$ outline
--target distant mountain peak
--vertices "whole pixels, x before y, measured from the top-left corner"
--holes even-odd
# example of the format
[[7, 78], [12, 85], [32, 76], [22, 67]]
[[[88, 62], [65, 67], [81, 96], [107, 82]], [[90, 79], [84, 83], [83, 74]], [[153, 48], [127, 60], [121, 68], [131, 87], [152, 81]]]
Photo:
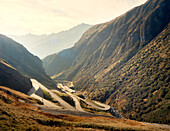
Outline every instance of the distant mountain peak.
[[9, 36], [18, 42], [24, 45], [29, 51], [35, 55], [40, 56], [38, 57], [42, 58], [46, 56], [60, 51], [64, 49], [69, 48], [75, 44], [81, 37], [84, 32], [92, 26], [87, 24], [82, 23], [70, 29], [56, 33], [52, 33], [48, 35], [46, 34], [39, 35], [35, 35], [30, 33], [26, 35], [18, 36]]

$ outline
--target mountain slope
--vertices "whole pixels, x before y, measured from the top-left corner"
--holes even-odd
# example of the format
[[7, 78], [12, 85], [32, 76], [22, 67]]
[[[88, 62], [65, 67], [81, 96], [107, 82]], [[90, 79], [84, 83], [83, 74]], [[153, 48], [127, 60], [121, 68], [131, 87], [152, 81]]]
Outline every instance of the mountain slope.
[[52, 76], [59, 73], [64, 70], [68, 69], [71, 65], [76, 56], [73, 50], [72, 49], [72, 48], [68, 49], [67, 49], [61, 52], [54, 54], [51, 55], [44, 58], [43, 61], [43, 67], [47, 70], [45, 71], [49, 74], [48, 75]]
[[[146, 46], [142, 49], [133, 57], [127, 62], [118, 69], [114, 71], [107, 76], [101, 80], [97, 81], [93, 78], [89, 79], [86, 77], [82, 77], [85, 79], [79, 79], [76, 84], [77, 88], [82, 87], [81, 89], [84, 90], [86, 95], [88, 94], [92, 99], [95, 99], [117, 107], [124, 115], [124, 116], [128, 118], [147, 121], [151, 122], [164, 123], [169, 123], [170, 119], [169, 120], [170, 94], [170, 89], [169, 91], [170, 83], [170, 77], [169, 79], [170, 71], [170, 51], [169, 53], [170, 47], [170, 33], [169, 24], [165, 30], [164, 30], [154, 39]], [[87, 88], [87, 85], [92, 85], [93, 82], [93, 86]]]
[[35, 35], [31, 34], [20, 36], [9, 36], [18, 42], [22, 44], [31, 52], [41, 58], [45, 57], [46, 56], [60, 51], [64, 49], [72, 47], [80, 38], [85, 31], [91, 27], [91, 25], [85, 24], [81, 24], [79, 25], [74, 27], [68, 30], [57, 33], [55, 33], [48, 35]]
[[[64, 74], [66, 78], [71, 80], [77, 74], [77, 71], [88, 70], [89, 68], [89, 73], [97, 74], [98, 76], [102, 76], [111, 70], [117, 67], [127, 61], [149, 42], [157, 35], [158, 35], [169, 22], [169, 15], [166, 14], [169, 12], [168, 4], [168, 0], [160, 1], [155, 0], [153, 1], [149, 1], [143, 5], [135, 8], [121, 16], [117, 18], [112, 21], [102, 24], [94, 26], [84, 33], [82, 37], [75, 45], [75, 46], [67, 51], [67, 56], [73, 56], [73, 58], [69, 64], [70, 70]], [[60, 72], [53, 72], [51, 75], [48, 70], [50, 70], [52, 64], [56, 64], [55, 58], [56, 59], [61, 56], [54, 54], [53, 56], [47, 57], [43, 60], [46, 61], [47, 60], [51, 62], [47, 65], [45, 61], [44, 64], [45, 69], [50, 76], [57, 75], [55, 74], [63, 71], [61, 69]], [[64, 53], [61, 52], [57, 54]], [[90, 69], [94, 69], [92, 71]]]
[[[154, 75], [162, 76], [163, 85], [158, 85], [162, 87], [158, 89], [158, 87], [151, 84], [149, 88], [155, 88], [164, 94], [156, 103], [143, 114], [139, 110], [141, 109], [136, 110], [132, 116], [130, 116], [131, 110], [134, 110], [136, 108], [135, 103], [143, 99], [143, 94], [140, 90], [140, 85], [136, 84], [135, 90], [139, 91], [137, 93], [141, 98], [137, 99], [135, 93], [137, 92], [132, 93], [133, 83], [139, 81], [135, 78], [140, 76], [133, 77], [138, 73], [135, 65], [130, 65], [126, 70], [125, 66], [144, 48], [149, 44], [151, 46], [151, 42], [154, 38], [156, 39], [158, 34], [159, 34], [163, 31], [164, 33], [158, 39], [164, 41], [164, 43], [159, 43], [159, 40], [155, 42], [159, 44], [158, 49], [169, 49], [169, 43], [167, 46], [169, 35], [168, 24], [170, 20], [170, 3], [166, 0], [148, 0], [146, 3], [140, 6], [133, 9], [111, 21], [106, 23], [94, 26], [85, 32], [80, 40], [76, 43], [74, 47], [54, 55], [45, 58], [43, 64], [47, 73], [55, 79], [62, 79], [73, 80], [78, 89], [82, 91], [93, 99], [97, 99], [103, 102], [107, 102], [111, 105], [117, 106], [121, 112], [125, 114], [126, 117], [130, 117], [138, 120], [140, 115], [143, 115], [140, 120], [148, 120], [147, 117], [143, 117], [147, 114], [149, 117], [153, 112], [153, 117], [155, 117], [157, 113], [154, 114], [158, 108], [161, 109], [157, 112], [162, 112], [165, 108], [164, 113], [155, 119], [156, 122], [168, 123], [169, 120], [161, 118], [167, 115], [167, 109], [169, 109], [167, 98], [164, 98], [167, 92], [167, 88], [169, 85], [169, 78], [168, 80], [165, 73], [165, 79], [162, 74], [169, 71], [167, 64], [168, 59], [165, 60], [165, 64], [161, 66], [162, 70], [160, 70], [153, 65], [159, 65], [159, 60], [150, 65], [152, 67], [147, 67], [149, 63], [144, 63], [149, 59], [145, 59], [140, 63], [145, 65], [147, 68], [155, 68], [158, 70], [153, 72]], [[56, 62], [60, 55], [65, 52], [69, 56], [73, 56], [70, 60], [67, 66], [62, 63], [64, 62]], [[120, 73], [115, 73], [123, 68], [126, 72], [130, 68], [135, 69], [133, 75], [129, 74], [125, 77]], [[139, 82], [141, 81], [142, 87], [146, 87], [144, 86], [145, 80], [149, 80], [151, 82], [150, 76], [144, 75]], [[51, 68], [59, 65], [63, 65], [60, 71], [56, 69], [51, 72]], [[128, 102], [126, 99], [126, 91], [131, 94], [130, 100]], [[149, 99], [151, 106], [154, 99], [153, 95], [149, 95]], [[159, 79], [155, 79], [154, 83], [157, 85], [155, 82], [159, 83]], [[148, 90], [152, 90], [153, 89], [147, 89], [146, 94], [150, 93]], [[66, 61], [68, 60], [63, 57], [62, 61]], [[132, 89], [128, 92], [126, 88]], [[162, 59], [159, 54], [158, 58]], [[126, 80], [129, 76], [131, 79]], [[125, 110], [122, 105], [126, 106]], [[120, 101], [122, 102], [125, 104], [120, 104]], [[152, 55], [150, 52], [148, 56]], [[165, 32], [163, 30], [166, 28]], [[126, 82], [122, 85], [120, 84]], [[164, 47], [166, 44], [166, 48]], [[144, 72], [147, 70], [143, 70]], [[152, 107], [157, 106], [154, 108]]]
[[86, 130], [90, 131], [99, 130], [116, 130], [120, 131], [124, 130], [128, 131], [137, 130], [146, 130], [144, 131], [156, 130], [163, 131], [167, 129], [165, 125], [165, 127], [158, 127], [161, 125], [156, 125], [150, 126], [146, 124], [131, 120], [123, 119], [118, 119], [106, 117], [99, 116], [95, 117], [76, 116], [65, 114], [53, 114], [45, 112], [44, 112], [34, 105], [42, 104], [41, 102], [24, 94], [10, 89], [2, 86], [0, 86], [0, 130], [4, 131], [9, 130], [20, 130], [24, 131], [29, 130], [38, 130], [42, 131], [47, 130], [53, 131], [74, 130]]
[[17, 91], [19, 91], [26, 94], [32, 87], [32, 85], [31, 81], [27, 78], [23, 76], [15, 69], [9, 65], [4, 62], [5, 61], [0, 60], [0, 84], [1, 86], [5, 86]]
[[36, 57], [27, 51], [23, 46], [9, 38], [3, 35], [0, 35], [0, 58], [4, 60], [10, 65], [15, 68], [22, 74], [30, 78], [32, 78], [36, 79], [48, 87], [56, 87], [55, 83], [51, 80], [49, 76], [47, 75], [46, 74], [42, 66], [42, 64], [41, 60], [37, 57]]

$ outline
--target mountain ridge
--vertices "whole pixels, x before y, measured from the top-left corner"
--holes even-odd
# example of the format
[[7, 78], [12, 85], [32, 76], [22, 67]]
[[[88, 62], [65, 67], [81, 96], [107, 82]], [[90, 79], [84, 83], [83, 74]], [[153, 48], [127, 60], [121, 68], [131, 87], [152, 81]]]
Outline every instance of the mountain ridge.
[[[74, 81], [77, 90], [84, 91], [84, 93], [94, 99], [99, 100], [103, 102], [107, 102], [116, 106], [120, 111], [125, 113], [126, 117], [130, 117], [134, 119], [138, 119], [137, 117], [140, 111], [131, 116], [128, 115], [129, 111], [121, 109], [122, 105], [118, 105], [117, 101], [113, 101], [113, 99], [107, 100], [109, 97], [117, 91], [121, 90], [121, 83], [127, 79], [122, 76], [121, 80], [115, 80], [110, 76], [119, 77], [113, 74], [113, 73], [117, 71], [122, 67], [126, 65], [134, 56], [146, 46], [163, 31], [165, 27], [169, 28], [170, 14], [170, 6], [168, 0], [149, 0], [144, 4], [132, 9], [124, 14], [118, 17], [111, 21], [101, 24], [92, 27], [84, 33], [80, 40], [71, 48], [59, 53], [49, 57], [43, 58], [43, 65], [46, 71], [52, 78], [56, 80], [60, 80], [64, 79]], [[66, 66], [64, 62], [58, 61], [61, 53], [68, 53], [67, 56], [74, 56], [69, 61], [62, 56], [62, 61], [67, 61], [68, 63]], [[161, 117], [154, 121], [161, 122]], [[165, 102], [167, 101], [161, 97], [160, 99]], [[157, 74], [162, 74], [160, 69]], [[114, 98], [119, 100], [119, 95]], [[162, 44], [158, 42], [158, 43], [162, 49]], [[148, 109], [150, 114], [153, 110]], [[123, 93], [120, 93], [121, 96], [124, 96]], [[164, 90], [168, 90], [165, 88], [161, 87]], [[165, 34], [168, 34], [168, 29]], [[159, 105], [160, 101], [156, 103]], [[132, 109], [136, 107], [133, 105]], [[63, 65], [60, 67], [57, 65]], [[152, 86], [156, 88], [158, 86]], [[152, 96], [150, 99], [153, 100]], [[126, 81], [129, 83], [131, 81]], [[144, 118], [139, 119], [143, 120]], [[112, 78], [112, 80], [108, 78]], [[113, 83], [117, 83], [116, 85]], [[141, 93], [141, 97], [143, 96]], [[139, 86], [136, 87], [140, 88]]]
[[56, 87], [55, 82], [54, 83], [48, 75], [46, 75], [46, 74], [44, 69], [43, 69], [41, 60], [36, 56], [35, 56], [28, 51], [24, 46], [5, 36], [4, 35], [0, 35], [0, 58], [3, 60], [8, 64], [15, 68], [23, 75], [29, 78], [33, 78], [36, 79], [44, 84], [48, 87]]
[[[101, 55], [100, 56], [101, 61], [104, 57], [104, 61], [112, 52], [113, 47], [115, 51], [112, 55], [114, 55], [112, 57], [117, 54], [119, 55], [120, 54], [125, 51], [128, 53], [125, 48], [126, 45], [126, 49], [129, 46], [133, 47], [133, 45], [127, 44], [129, 45], [124, 44], [124, 42], [122, 42], [125, 38], [122, 39], [121, 42], [119, 37], [125, 34], [123, 28], [128, 28], [121, 22], [125, 22], [127, 18], [129, 19], [129, 17], [126, 16], [128, 16], [134, 12], [134, 10], [135, 10], [139, 11], [135, 14], [138, 16], [138, 12], [143, 12], [144, 8], [143, 6], [148, 6], [148, 4], [149, 0], [146, 4], [140, 7], [137, 7], [126, 13], [128, 15], [123, 17], [118, 17], [115, 19], [111, 21], [106, 23], [107, 24], [101, 24], [94, 26], [84, 33], [82, 37], [75, 45], [75, 46], [67, 50], [71, 50], [71, 51], [70, 55], [75, 54], [76, 57], [71, 64], [75, 65], [78, 60], [83, 61], [83, 59], [88, 59], [89, 55], [90, 57], [95, 57], [94, 51], [101, 51], [101, 53], [99, 52], [97, 53]], [[135, 54], [136, 51], [135, 50], [140, 46], [140, 48], [150, 41], [151, 40], [153, 40], [151, 38], [147, 39], [147, 41], [142, 40], [142, 43], [141, 41], [139, 46], [139, 42], [135, 40], [138, 38], [132, 37], [132, 40], [129, 39], [131, 38], [127, 38], [132, 42], [125, 42], [127, 43], [134, 43], [135, 46], [136, 46], [136, 49], [134, 47], [134, 53], [132, 53], [132, 55]], [[166, 19], [162, 22], [165, 22], [164, 26], [162, 26], [158, 25], [162, 28], [155, 31], [153, 31], [159, 33], [168, 22], [166, 21], [169, 21], [169, 18], [166, 18], [164, 14], [163, 17]], [[132, 22], [131, 26], [135, 29], [132, 29], [136, 32], [133, 32], [129, 35], [136, 35], [136, 33], [139, 34], [138, 37], [140, 36], [139, 31], [136, 31], [135, 28], [134, 24]], [[120, 26], [113, 35], [114, 36], [110, 36], [112, 30], [113, 32], [118, 25], [120, 25]], [[107, 40], [108, 36], [106, 35], [108, 34], [111, 38], [108, 40], [113, 41], [112, 43]], [[106, 44], [102, 47], [102, 46], [100, 43], [104, 42], [104, 40]], [[45, 69], [49, 70], [48, 69], [48, 68], [44, 63]], [[77, 54], [79, 51], [81, 55], [77, 56]], [[118, 49], [116, 52], [116, 48], [118, 48], [119, 48], [119, 54], [118, 53]], [[163, 11], [165, 15], [166, 14], [165, 11], [168, 10], [167, 9]], [[141, 24], [138, 19], [137, 23]], [[148, 13], [146, 9], [144, 13]], [[153, 38], [155, 37], [155, 33], [152, 37]], [[95, 43], [93, 43], [94, 39], [95, 37]], [[49, 74], [51, 76], [56, 74]], [[117, 43], [120, 41], [119, 46]], [[146, 34], [146, 36], [151, 36], [147, 34]], [[154, 29], [150, 28], [152, 32], [152, 30]], [[94, 35], [98, 37], [96, 37], [92, 36]], [[104, 36], [106, 38], [101, 38]], [[150, 20], [148, 17], [148, 21]], [[142, 25], [145, 26], [143, 25], [147, 22], [143, 21], [146, 22]], [[144, 39], [146, 38], [142, 38], [140, 39]], [[157, 2], [153, 3], [156, 4]], [[133, 16], [130, 17], [134, 17], [134, 14]], [[85, 49], [90, 48], [87, 50]], [[142, 15], [141, 19], [143, 17]], [[113, 23], [112, 21], [113, 21], [115, 22]], [[101, 29], [102, 31], [102, 32], [100, 31]], [[133, 42], [135, 41], [136, 41], [135, 43]], [[136, 43], [138, 44], [135, 45], [135, 44]], [[129, 55], [131, 55], [130, 52]], [[122, 36], [125, 37], [127, 36]], [[45, 60], [47, 57], [44, 59]], [[114, 29], [113, 27], [114, 25]]]
[[19, 36], [17, 36], [13, 35], [9, 36], [18, 42], [24, 45], [29, 51], [38, 56], [41, 58], [45, 57], [46, 56], [60, 51], [66, 48], [68, 48], [74, 45], [76, 42], [81, 36], [85, 31], [91, 27], [91, 25], [85, 24], [83, 23], [66, 30], [57, 33], [53, 33], [46, 35], [48, 34], [38, 35], [30, 34]]

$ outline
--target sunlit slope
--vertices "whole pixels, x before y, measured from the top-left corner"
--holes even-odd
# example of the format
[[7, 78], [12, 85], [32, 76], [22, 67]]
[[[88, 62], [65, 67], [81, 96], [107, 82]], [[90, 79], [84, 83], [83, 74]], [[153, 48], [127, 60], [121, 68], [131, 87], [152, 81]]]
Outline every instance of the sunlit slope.
[[20, 44], [9, 38], [3, 35], [0, 35], [0, 58], [4, 60], [10, 65], [15, 68], [22, 74], [28, 76], [26, 77], [34, 78], [38, 80], [44, 84], [49, 87], [55, 87], [55, 85], [53, 81], [51, 80], [49, 76], [47, 76], [42, 66], [42, 64], [41, 60], [37, 57], [33, 55], [25, 48]]
[[9, 36], [18, 42], [24, 45], [29, 51], [35, 55], [36, 55], [41, 58], [47, 57], [46, 56], [60, 51], [64, 49], [72, 47], [80, 38], [85, 31], [91, 27], [91, 25], [86, 24], [82, 23], [82, 24], [76, 26], [68, 30], [63, 31], [58, 33], [54, 33], [47, 35], [46, 34], [42, 35], [27, 34], [27, 35], [18, 36], [12, 35], [14, 36]]
[[159, 131], [163, 130], [167, 130], [169, 129], [158, 127], [160, 126], [149, 126], [145, 124], [138, 122], [130, 120], [122, 119], [118, 119], [103, 117], [84, 117], [68, 115], [63, 115], [61, 114], [55, 115], [48, 113], [46, 113], [41, 110], [37, 107], [32, 105], [38, 104], [36, 105], [41, 104], [41, 102], [24, 94], [10, 89], [5, 87], [0, 86], [0, 130], [58, 130], [89, 130], [87, 131], [94, 130], [118, 130], [116, 131], [123, 130], [129, 131], [136, 130], [159, 130]]
[[[61, 78], [72, 80], [74, 77], [76, 81], [80, 76], [78, 75], [82, 74], [89, 77], [94, 77], [94, 73], [97, 77], [101, 77], [115, 69], [126, 62], [131, 58], [141, 49], [146, 45], [161, 32], [168, 23], [170, 18], [168, 14], [169, 14], [168, 1], [166, 0], [149, 0], [144, 5], [137, 7], [109, 22], [101, 24], [94, 26], [85, 32], [79, 41], [75, 45], [75, 46], [69, 49], [53, 55], [47, 57], [43, 60], [45, 64], [45, 69], [47, 73], [51, 76], [57, 75], [57, 76], [56, 79]], [[62, 75], [58, 76], [63, 70], [64, 72]]]
[[[81, 39], [71, 48], [46, 58], [49, 62], [49, 65], [45, 67], [46, 72], [55, 79], [62, 79], [73, 80], [77, 89], [83, 91], [92, 98], [117, 106], [120, 111], [127, 117], [134, 119], [151, 121], [156, 122], [168, 123], [168, 114], [167, 110], [169, 109], [168, 103], [169, 95], [168, 89], [169, 85], [169, 80], [167, 76], [169, 75], [169, 45], [168, 41], [169, 37], [169, 27], [170, 15], [169, 10], [170, 3], [166, 0], [149, 0], [144, 4], [135, 8], [109, 22], [94, 26], [84, 33]], [[57, 61], [63, 53], [68, 55], [66, 56], [73, 56], [66, 58], [62, 57], [62, 61], [58, 62]], [[137, 64], [128, 64], [132, 62], [137, 63], [138, 59], [141, 62]], [[63, 63], [66, 61], [69, 62], [67, 66]], [[151, 51], [147, 52], [151, 47], [154, 47]], [[148, 57], [143, 57], [145, 53]], [[61, 67], [59, 71], [56, 67]], [[133, 71], [133, 73], [128, 73], [129, 71]], [[70, 57], [70, 61], [66, 60]], [[137, 70], [141, 68], [141, 72]], [[155, 90], [159, 93], [154, 93]], [[63, 64], [65, 66], [58, 66]], [[56, 68], [54, 71], [52, 67]], [[156, 45], [152, 44], [156, 42]], [[162, 92], [165, 95], [161, 95]]]
[[170, 46], [169, 24], [166, 29], [162, 31], [159, 35], [127, 62], [123, 65], [117, 70], [115, 70], [103, 79], [99, 79], [91, 88], [87, 88], [82, 84], [86, 81], [89, 81], [85, 84], [91, 85], [92, 81], [97, 79], [91, 79], [79, 81], [76, 85], [78, 87], [85, 87], [81, 90], [85, 90], [88, 95], [93, 99], [96, 99], [111, 105], [117, 106], [122, 113], [123, 113], [125, 117], [133, 119], [148, 121], [150, 122], [169, 123], [170, 119], [169, 120], [170, 94], [170, 89], [169, 91], [170, 83], [170, 77], [169, 79], [170, 71], [170, 56], [169, 52]]

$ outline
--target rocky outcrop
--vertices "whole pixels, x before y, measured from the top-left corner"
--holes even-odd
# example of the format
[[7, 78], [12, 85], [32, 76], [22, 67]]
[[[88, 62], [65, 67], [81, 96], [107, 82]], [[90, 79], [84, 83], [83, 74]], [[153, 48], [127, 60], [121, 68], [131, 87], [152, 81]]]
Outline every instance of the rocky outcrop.
[[4, 61], [0, 60], [0, 86], [5, 86], [14, 90], [19, 91], [26, 94], [32, 87], [32, 83], [31, 83], [30, 79], [29, 79], [26, 77], [25, 77], [18, 72], [17, 70], [6, 63]]

